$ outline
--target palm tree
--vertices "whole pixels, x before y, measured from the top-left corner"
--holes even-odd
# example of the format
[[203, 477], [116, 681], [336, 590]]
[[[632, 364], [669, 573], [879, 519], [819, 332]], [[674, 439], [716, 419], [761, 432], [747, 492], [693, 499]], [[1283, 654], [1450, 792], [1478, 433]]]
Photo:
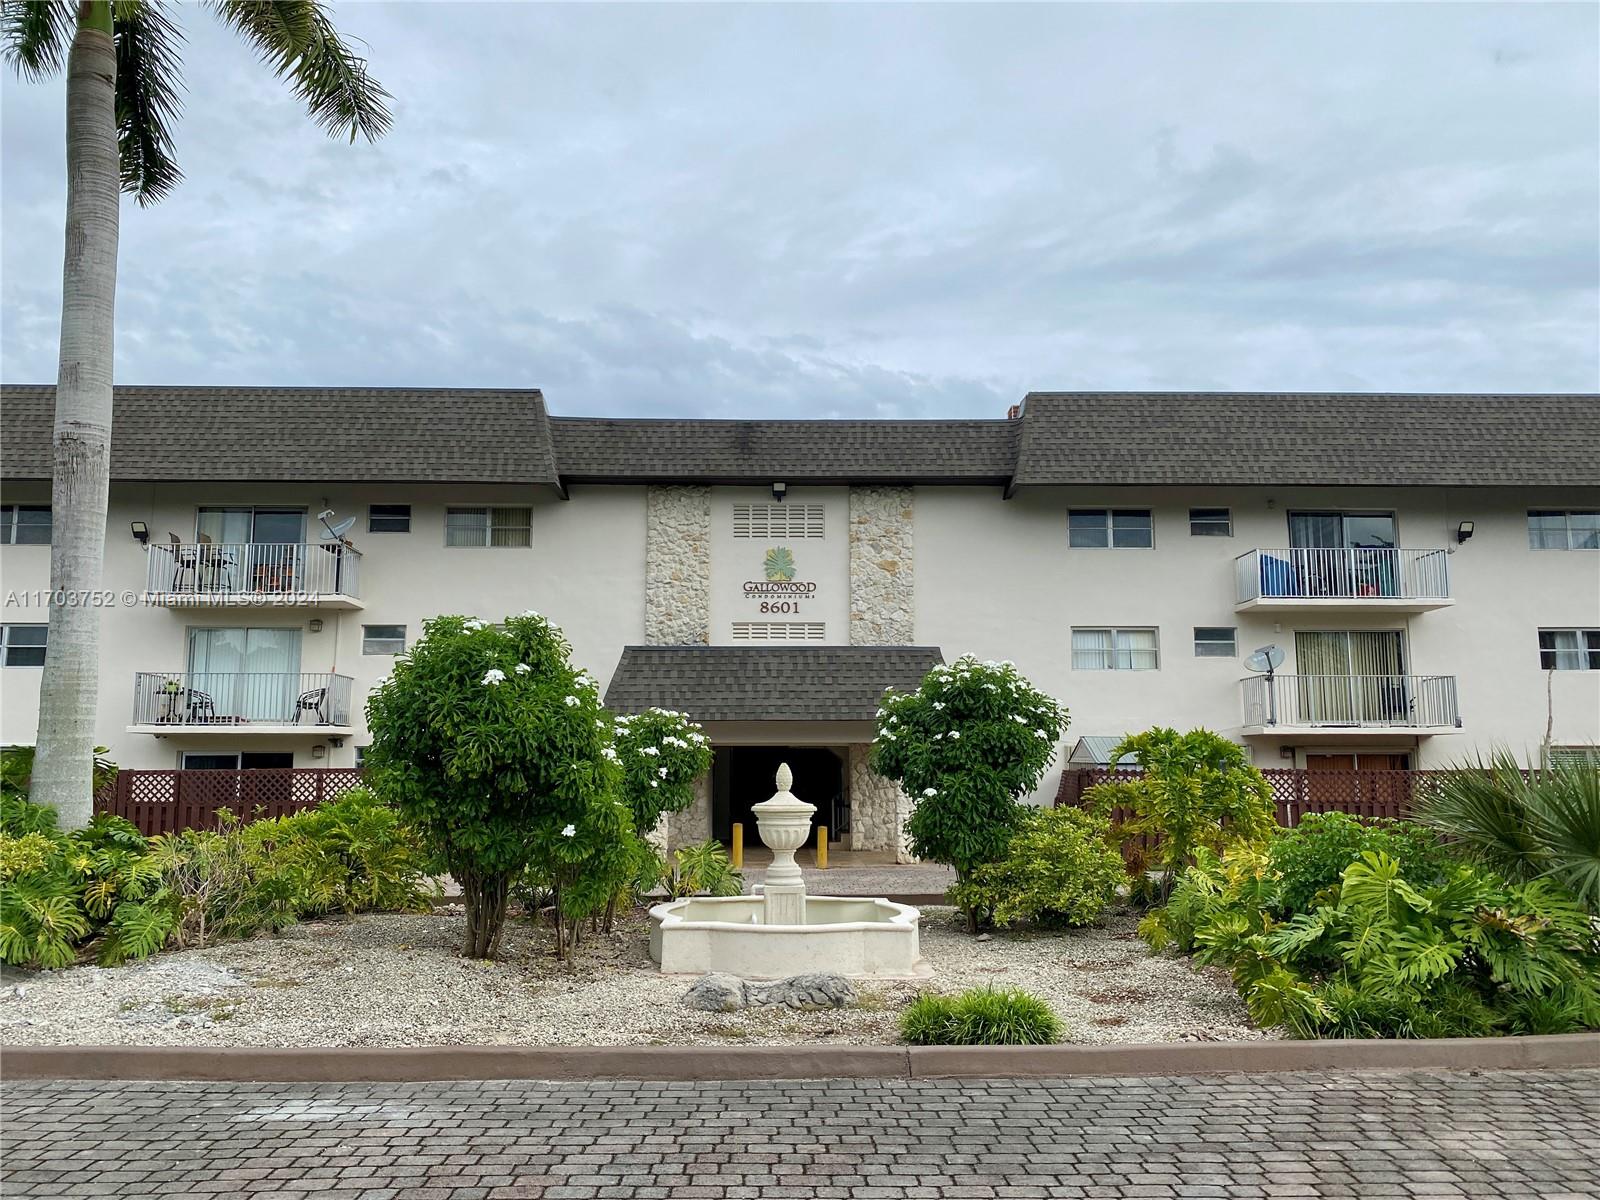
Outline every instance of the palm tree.
[[[48, 651], [42, 675], [31, 798], [56, 809], [63, 827], [81, 827], [91, 816], [94, 733], [98, 675], [98, 610], [82, 601], [100, 586], [106, 524], [112, 415], [113, 329], [119, 222], [119, 188], [134, 194], [142, 206], [156, 203], [180, 182], [170, 130], [179, 110], [181, 33], [158, 0], [4, 0], [0, 13], [5, 59], [27, 79], [44, 78], [66, 67], [67, 199], [61, 330], [53, 441], [51, 580], [53, 600], [49, 610]], [[389, 128], [388, 93], [367, 74], [366, 62], [341, 40], [319, 0], [214, 0], [206, 6], [256, 48], [265, 64], [293, 87], [315, 121], [333, 135], [375, 139]]]

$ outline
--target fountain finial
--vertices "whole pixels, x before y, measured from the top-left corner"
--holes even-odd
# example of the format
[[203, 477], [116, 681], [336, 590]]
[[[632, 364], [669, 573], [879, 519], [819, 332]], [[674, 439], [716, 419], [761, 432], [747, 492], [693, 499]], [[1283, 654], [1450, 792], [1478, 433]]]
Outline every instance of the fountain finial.
[[791, 791], [793, 780], [792, 772], [787, 763], [780, 763], [775, 776], [776, 790], [781, 793]]

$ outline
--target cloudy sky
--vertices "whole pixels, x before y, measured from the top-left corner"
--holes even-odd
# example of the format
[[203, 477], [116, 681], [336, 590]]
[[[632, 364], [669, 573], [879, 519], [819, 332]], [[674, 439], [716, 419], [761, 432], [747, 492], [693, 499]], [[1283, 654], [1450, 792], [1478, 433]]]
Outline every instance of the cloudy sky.
[[[375, 147], [327, 141], [274, 79], [203, 10], [185, 8], [187, 108], [177, 136], [187, 182], [156, 209], [123, 205], [116, 378], [129, 383], [542, 386], [556, 412], [662, 415], [999, 415], [1028, 389], [1556, 390], [1600, 388], [1600, 9], [1593, 5], [571, 6], [343, 3], [340, 27], [367, 42], [374, 73], [396, 94], [394, 132]], [[8, 382], [53, 380], [61, 263], [63, 86], [3, 83], [0, 369]]]

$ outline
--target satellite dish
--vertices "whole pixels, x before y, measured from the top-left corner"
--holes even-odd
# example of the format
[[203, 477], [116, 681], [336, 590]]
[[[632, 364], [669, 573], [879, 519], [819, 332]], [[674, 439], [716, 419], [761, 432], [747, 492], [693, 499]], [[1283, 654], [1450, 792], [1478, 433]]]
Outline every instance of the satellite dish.
[[356, 517], [351, 517], [334, 525], [328, 520], [335, 515], [331, 508], [318, 513], [318, 519], [324, 527], [324, 531], [321, 535], [322, 540], [329, 541], [342, 542], [346, 534], [351, 530], [356, 522]]
[[1274, 644], [1259, 648], [1247, 656], [1244, 661], [1245, 667], [1251, 671], [1271, 675], [1275, 670], [1283, 665], [1285, 654], [1281, 647]]

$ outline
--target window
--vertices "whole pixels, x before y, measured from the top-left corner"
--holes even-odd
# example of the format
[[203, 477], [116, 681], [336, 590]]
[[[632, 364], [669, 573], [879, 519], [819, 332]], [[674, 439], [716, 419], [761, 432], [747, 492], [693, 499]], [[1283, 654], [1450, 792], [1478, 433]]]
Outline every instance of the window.
[[48, 545], [51, 538], [51, 508], [47, 505], [25, 505], [7, 504], [0, 507], [0, 544], [21, 544]]
[[1111, 628], [1072, 628], [1072, 667], [1076, 670], [1153, 670], [1158, 668], [1158, 638], [1156, 628], [1115, 629]]
[[1227, 508], [1191, 508], [1189, 512], [1190, 536], [1232, 537], [1231, 518], [1231, 510]]
[[825, 640], [825, 622], [756, 622], [740, 621], [732, 624], [732, 639], [739, 641], [813, 641], [820, 642]]
[[411, 506], [407, 504], [371, 504], [369, 508], [368, 531], [374, 533], [409, 533], [411, 526]]
[[737, 503], [732, 506], [733, 537], [766, 540], [820, 539], [825, 537], [825, 506], [821, 504], [777, 503]]
[[1549, 752], [1549, 758], [1552, 765], [1591, 766], [1600, 770], [1600, 745], [1552, 746]]
[[406, 625], [363, 625], [362, 654], [367, 655], [391, 655], [403, 653], [405, 649]]
[[531, 546], [531, 507], [452, 507], [447, 509], [445, 527], [445, 546], [450, 547], [502, 547], [527, 548]]
[[1574, 550], [1579, 549], [1600, 549], [1600, 511], [1560, 511], [1541, 510], [1528, 512], [1529, 545], [1534, 549]]
[[0, 665], [8, 667], [38, 667], [44, 664], [48, 626], [44, 624], [7, 624], [0, 627]]
[[1539, 630], [1540, 665], [1543, 670], [1600, 670], [1600, 629]]
[[1069, 511], [1069, 546], [1081, 548], [1150, 548], [1152, 544], [1152, 515], [1150, 509], [1102, 509], [1090, 510], [1074, 509]]
[[182, 767], [186, 770], [257, 770], [294, 768], [294, 752], [275, 752], [218, 753], [212, 752], [195, 753], [185, 752], [182, 756]]
[[187, 770], [239, 770], [240, 754], [236, 753], [191, 753], [185, 752], [182, 756], [182, 769]]
[[1194, 627], [1194, 652], [1197, 657], [1221, 657], [1232, 658], [1237, 656], [1236, 639], [1236, 629], [1232, 627]]

